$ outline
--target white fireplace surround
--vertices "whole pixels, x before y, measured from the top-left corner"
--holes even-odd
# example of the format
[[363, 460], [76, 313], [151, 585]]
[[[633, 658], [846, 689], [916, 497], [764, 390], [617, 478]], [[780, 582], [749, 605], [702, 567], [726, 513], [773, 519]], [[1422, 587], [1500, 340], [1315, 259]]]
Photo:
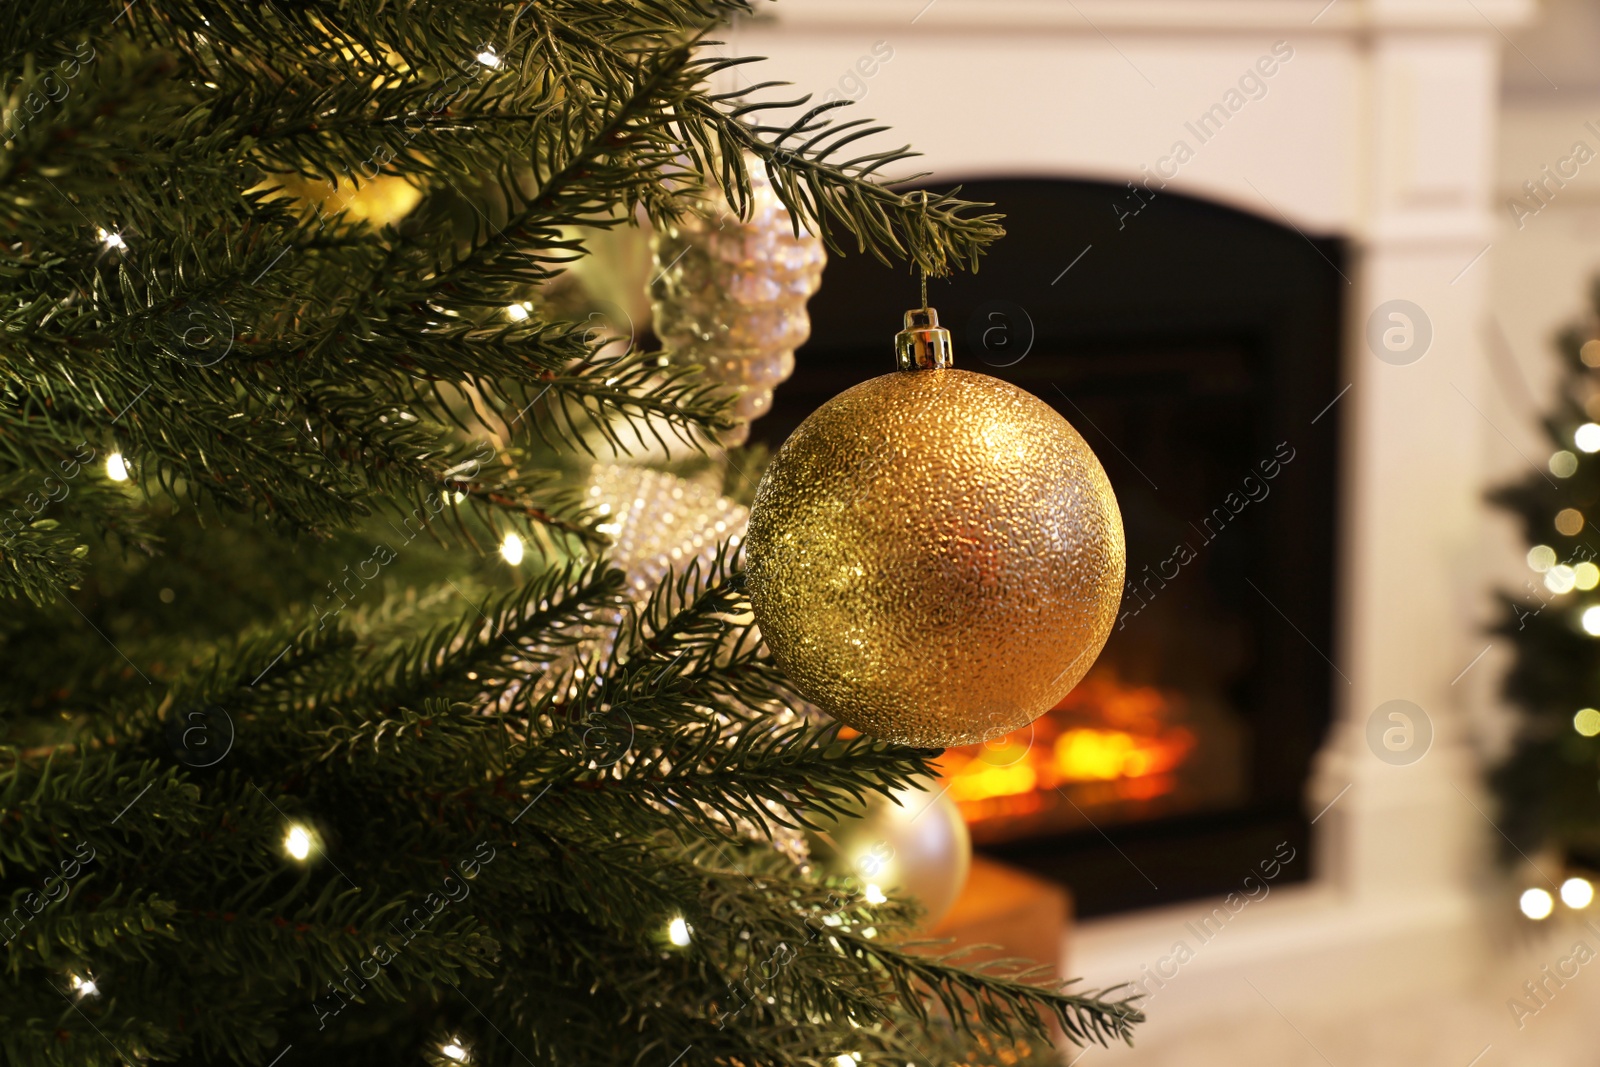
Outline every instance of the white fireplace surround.
[[[1328, 416], [1342, 419], [1345, 443], [1337, 643], [1321, 651], [1334, 665], [1335, 726], [1319, 756], [1304, 805], [1317, 819], [1313, 879], [1247, 904], [1208, 940], [1196, 934], [1217, 900], [1079, 924], [1068, 948], [1069, 971], [1097, 984], [1145, 980], [1153, 995], [1140, 1046], [1180, 1043], [1189, 1030], [1265, 1001], [1287, 1018], [1315, 1020], [1466, 981], [1495, 949], [1495, 919], [1507, 911], [1486, 857], [1496, 838], [1468, 725], [1495, 699], [1495, 657], [1479, 662], [1492, 582], [1484, 531], [1484, 454], [1497, 431], [1481, 413], [1491, 387], [1482, 340], [1493, 210], [1493, 159], [1502, 37], [1533, 13], [1526, 0], [782, 0], [726, 36], [728, 51], [771, 57], [760, 73], [817, 93], [865, 97], [856, 113], [888, 122], [940, 180], [1044, 175], [1138, 182], [1220, 202], [1313, 235], [1344, 236], [1350, 244], [1343, 392]], [[1433, 724], [1433, 746], [1418, 763], [1392, 767], [1368, 750], [1366, 724], [1378, 705], [1400, 697], [1421, 706]], [[1431, 348], [1405, 366], [1378, 360], [1365, 339], [1372, 310], [1395, 298], [1413, 302], [1432, 324]], [[1061, 222], [1061, 267], [1084, 251], [1068, 220]], [[1193, 958], [1173, 958], [1181, 940]], [[901, 304], [885, 293], [886, 316]], [[1092, 269], [1092, 249], [1076, 269]]]

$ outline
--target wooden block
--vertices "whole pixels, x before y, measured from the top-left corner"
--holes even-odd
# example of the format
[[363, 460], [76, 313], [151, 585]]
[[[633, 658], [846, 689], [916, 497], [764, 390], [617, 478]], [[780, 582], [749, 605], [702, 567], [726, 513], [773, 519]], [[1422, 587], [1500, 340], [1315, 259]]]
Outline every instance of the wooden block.
[[1071, 911], [1070, 893], [1062, 886], [980, 855], [974, 855], [968, 880], [952, 909], [929, 934], [933, 937], [953, 939], [958, 946], [985, 944], [1000, 948], [971, 953], [969, 959], [1019, 958], [1050, 966], [1053, 975], [1060, 978]]

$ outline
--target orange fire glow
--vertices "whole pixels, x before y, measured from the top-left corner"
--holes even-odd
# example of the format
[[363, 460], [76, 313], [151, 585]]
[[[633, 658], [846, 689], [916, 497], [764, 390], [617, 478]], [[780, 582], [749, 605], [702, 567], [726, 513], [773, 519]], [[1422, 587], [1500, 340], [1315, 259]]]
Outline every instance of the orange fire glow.
[[948, 750], [941, 764], [951, 795], [970, 824], [1030, 815], [1061, 802], [1057, 790], [1071, 785], [1079, 804], [1154, 799], [1176, 788], [1175, 770], [1189, 755], [1197, 742], [1193, 731], [1172, 721], [1182, 709], [1182, 696], [1153, 686], [1124, 684], [1109, 670], [1096, 670], [1052, 711], [1030, 726], [992, 742]]

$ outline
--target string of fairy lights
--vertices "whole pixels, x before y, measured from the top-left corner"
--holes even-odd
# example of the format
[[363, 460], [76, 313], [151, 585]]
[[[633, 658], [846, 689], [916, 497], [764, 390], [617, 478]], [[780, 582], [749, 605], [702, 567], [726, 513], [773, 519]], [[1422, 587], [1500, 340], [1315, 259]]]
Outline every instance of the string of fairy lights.
[[[280, 844], [281, 852], [296, 864], [312, 863], [313, 855], [323, 851], [322, 839], [311, 824], [291, 820], [284, 826]], [[673, 914], [663, 925], [661, 938], [674, 949], [688, 948], [694, 940], [694, 928], [682, 914]], [[103, 993], [91, 970], [68, 972], [67, 981], [74, 998], [81, 1001], [98, 997]], [[470, 1063], [473, 1058], [468, 1040], [458, 1035], [449, 1035], [438, 1042], [437, 1051], [440, 1057], [456, 1063]], [[876, 905], [887, 903], [889, 899], [877, 884], [868, 884], [864, 896], [865, 902]], [[835, 1067], [858, 1067], [862, 1058], [859, 1053], [845, 1053], [835, 1057]], [[840, 926], [843, 922], [838, 915], [827, 915], [823, 920], [830, 926]]]
[[[1570, 558], [1564, 562], [1554, 545], [1535, 544], [1526, 555], [1527, 566], [1542, 577], [1544, 588], [1557, 596], [1590, 592], [1600, 588], [1600, 567], [1595, 560]], [[1545, 921], [1555, 914], [1557, 901], [1572, 911], [1583, 911], [1593, 904], [1596, 890], [1590, 879], [1574, 874], [1562, 881], [1555, 894], [1540, 886], [1526, 888], [1517, 900], [1522, 914], [1533, 921]], [[1560, 480], [1570, 478], [1578, 472], [1581, 455], [1600, 453], [1600, 423], [1589, 421], [1578, 425], [1571, 433], [1572, 447], [1555, 450], [1546, 462], [1550, 473]], [[1566, 507], [1559, 510], [1552, 521], [1556, 533], [1566, 538], [1575, 538], [1585, 529], [1586, 519], [1578, 508]], [[1574, 710], [1570, 726], [1580, 736], [1588, 738], [1600, 735], [1600, 708], [1584, 707]], [[1590, 637], [1600, 637], [1600, 602], [1581, 603], [1574, 614], [1578, 627]], [[1589, 368], [1600, 368], [1600, 339], [1587, 341], [1580, 349], [1580, 360]], [[1586, 408], [1592, 418], [1597, 414], [1592, 402]]]
[[[1600, 586], [1600, 566], [1593, 560], [1563, 561], [1554, 546], [1540, 543], [1532, 547], [1525, 556], [1528, 566], [1542, 577], [1543, 584], [1549, 592], [1561, 596], [1575, 592], [1590, 592]], [[1572, 434], [1573, 446], [1578, 452], [1589, 454], [1600, 452], [1600, 423], [1590, 421], [1578, 426]], [[1584, 515], [1578, 509], [1569, 507], [1558, 511], [1553, 523], [1556, 532], [1565, 537], [1576, 537], [1585, 527]], [[1600, 736], [1600, 711], [1591, 706], [1574, 710], [1572, 728], [1583, 737]], [[1564, 479], [1573, 476], [1578, 469], [1579, 457], [1573, 450], [1563, 449], [1551, 454], [1547, 466], [1554, 476]], [[1600, 638], [1600, 603], [1588, 603], [1581, 606], [1576, 615], [1578, 624], [1586, 634]], [[1586, 351], [1597, 342], [1590, 342], [1585, 347]], [[1600, 357], [1600, 346], [1596, 347], [1596, 355]]]

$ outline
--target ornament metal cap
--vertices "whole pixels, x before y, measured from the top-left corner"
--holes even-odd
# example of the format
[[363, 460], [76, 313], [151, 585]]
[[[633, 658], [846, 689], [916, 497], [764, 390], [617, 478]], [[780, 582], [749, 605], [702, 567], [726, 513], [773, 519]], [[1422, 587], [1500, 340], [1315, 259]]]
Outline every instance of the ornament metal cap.
[[919, 309], [910, 310], [904, 313], [904, 329], [897, 334], [895, 339], [897, 365], [900, 370], [943, 369], [953, 366], [953, 351], [950, 331], [939, 325], [937, 311], [925, 306]]

